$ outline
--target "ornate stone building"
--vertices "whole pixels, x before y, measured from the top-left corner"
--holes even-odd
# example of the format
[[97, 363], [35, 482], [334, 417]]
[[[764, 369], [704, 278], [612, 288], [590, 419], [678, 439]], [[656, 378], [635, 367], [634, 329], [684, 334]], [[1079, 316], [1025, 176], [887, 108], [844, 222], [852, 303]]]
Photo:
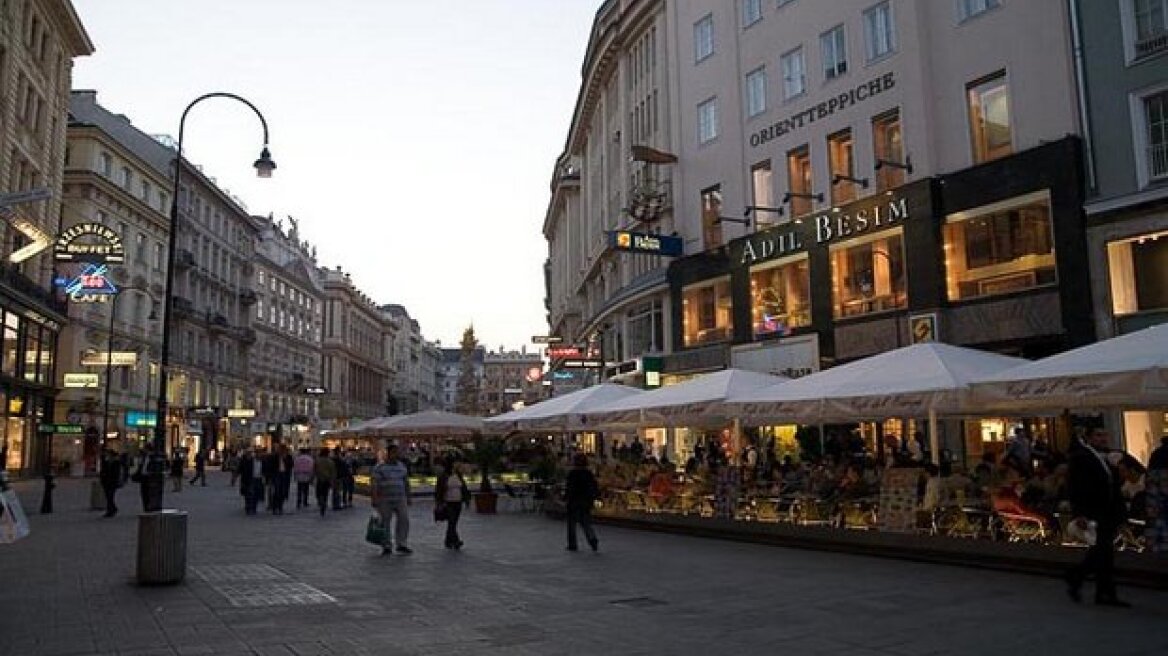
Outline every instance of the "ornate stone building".
[[356, 288], [349, 275], [339, 267], [332, 269], [318, 269], [318, 275], [324, 291], [322, 358], [322, 375], [325, 391], [321, 399], [321, 427], [325, 429], [343, 427], [356, 421], [385, 415], [393, 382], [395, 354], [394, 349], [394, 324], [367, 295]]

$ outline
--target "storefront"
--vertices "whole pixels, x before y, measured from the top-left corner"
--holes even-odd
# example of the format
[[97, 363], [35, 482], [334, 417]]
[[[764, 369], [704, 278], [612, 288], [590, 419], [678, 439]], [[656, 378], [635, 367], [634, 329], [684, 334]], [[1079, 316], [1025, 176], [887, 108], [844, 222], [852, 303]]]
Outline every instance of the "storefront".
[[[75, 462], [79, 467], [87, 452], [95, 453], [96, 445], [81, 439], [62, 440], [55, 445], [48, 436], [38, 434], [38, 424], [50, 421], [56, 392], [54, 386], [55, 354], [61, 325], [58, 319], [49, 317], [20, 301], [0, 293], [0, 325], [3, 331], [3, 349], [0, 355], [0, 408], [5, 413], [0, 423], [0, 461], [11, 474], [17, 476], [36, 475], [50, 459], [55, 469], [65, 462], [70, 470]], [[57, 449], [49, 453], [50, 444]]]

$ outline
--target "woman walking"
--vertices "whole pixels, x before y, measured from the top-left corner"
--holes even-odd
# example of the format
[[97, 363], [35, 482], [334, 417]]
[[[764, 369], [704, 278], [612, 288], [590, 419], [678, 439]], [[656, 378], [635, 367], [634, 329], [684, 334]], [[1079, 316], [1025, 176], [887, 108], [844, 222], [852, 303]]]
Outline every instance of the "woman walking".
[[469, 504], [470, 492], [465, 480], [459, 468], [457, 458], [452, 455], [445, 460], [435, 488], [435, 497], [436, 511], [441, 507], [447, 523], [447, 528], [445, 536], [445, 548], [459, 550], [464, 545], [458, 533], [457, 527], [461, 512], [464, 504]]

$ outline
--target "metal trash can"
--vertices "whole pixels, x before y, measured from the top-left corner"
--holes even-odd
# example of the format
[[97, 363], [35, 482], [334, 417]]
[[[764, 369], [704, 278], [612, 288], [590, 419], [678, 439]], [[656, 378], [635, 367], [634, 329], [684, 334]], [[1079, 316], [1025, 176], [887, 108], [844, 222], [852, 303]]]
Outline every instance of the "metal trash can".
[[181, 582], [185, 575], [186, 565], [187, 530], [188, 512], [168, 509], [155, 512], [139, 513], [137, 565], [137, 580], [139, 584], [172, 584]]

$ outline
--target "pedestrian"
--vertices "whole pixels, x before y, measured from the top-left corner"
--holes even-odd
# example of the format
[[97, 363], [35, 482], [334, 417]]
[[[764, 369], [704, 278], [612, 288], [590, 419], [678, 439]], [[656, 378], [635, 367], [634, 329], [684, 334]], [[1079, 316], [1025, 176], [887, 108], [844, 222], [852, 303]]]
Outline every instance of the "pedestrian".
[[1081, 601], [1081, 587], [1089, 574], [1095, 574], [1095, 604], [1118, 607], [1130, 607], [1129, 603], [1118, 598], [1114, 578], [1114, 542], [1119, 525], [1126, 519], [1120, 476], [1107, 459], [1105, 454], [1109, 445], [1109, 434], [1103, 427], [1090, 430], [1086, 440], [1077, 439], [1069, 456], [1068, 481], [1073, 525], [1079, 533], [1090, 536], [1090, 526], [1094, 524], [1094, 539], [1087, 538], [1090, 544], [1082, 562], [1067, 571], [1068, 594], [1076, 602]]
[[196, 481], [201, 481], [201, 486], [206, 486], [206, 476], [205, 472], [206, 460], [206, 453], [203, 449], [196, 452], [194, 463], [194, 468], [195, 474], [189, 482], [189, 484], [193, 486]]
[[1161, 437], [1161, 444], [1152, 453], [1149, 459], [1145, 479], [1145, 487], [1147, 520], [1145, 531], [1149, 551], [1160, 554], [1168, 553], [1168, 436]]
[[336, 474], [336, 478], [332, 490], [332, 507], [334, 511], [339, 510], [344, 506], [343, 501], [343, 491], [344, 481], [349, 475], [348, 467], [343, 457], [340, 446], [333, 448], [332, 457]]
[[342, 507], [347, 508], [351, 508], [355, 489], [355, 476], [357, 472], [357, 462], [351, 451], [343, 454], [342, 459], [345, 465], [345, 469], [344, 476], [340, 478], [342, 490]]
[[162, 507], [162, 501], [165, 479], [169, 465], [163, 452], [151, 443], [147, 443], [141, 454], [136, 470], [131, 478], [140, 485], [140, 495], [144, 512], [160, 511]]
[[409, 507], [411, 503], [408, 467], [400, 459], [397, 445], [390, 445], [384, 455], [383, 461], [372, 469], [371, 478], [372, 503], [387, 530], [387, 542], [382, 545], [382, 555], [390, 554], [389, 531], [391, 518], [396, 518], [393, 533], [393, 539], [396, 544], [396, 551], [403, 554], [413, 553], [407, 544], [409, 529]]
[[573, 467], [568, 473], [565, 486], [567, 525], [567, 551], [577, 551], [577, 540], [576, 525], [579, 524], [590, 546], [594, 552], [598, 550], [599, 541], [592, 526], [592, 508], [599, 495], [599, 488], [596, 478], [588, 467], [587, 455], [580, 453], [573, 458]]
[[435, 487], [435, 505], [443, 509], [447, 525], [444, 544], [445, 548], [459, 550], [464, 545], [458, 533], [457, 526], [464, 504], [469, 506], [470, 492], [459, 466], [457, 459], [452, 453], [445, 461]]
[[301, 448], [297, 456], [294, 461], [293, 472], [297, 486], [297, 499], [296, 506], [297, 510], [309, 506], [309, 492], [313, 477], [314, 461], [308, 448]]
[[314, 463], [314, 478], [316, 482], [316, 497], [320, 516], [324, 517], [328, 506], [330, 490], [336, 478], [336, 468], [331, 458], [327, 447], [322, 447]]
[[184, 475], [184, 458], [181, 450], [177, 449], [173, 452], [170, 464], [170, 475], [172, 482], [172, 492], [181, 492]]
[[108, 448], [103, 450], [99, 474], [100, 484], [104, 491], [106, 511], [102, 517], [114, 517], [118, 511], [115, 498], [117, 489], [122, 485], [124, 480], [122, 460], [117, 453]]
[[241, 458], [239, 452], [233, 449], [226, 460], [226, 465], [227, 469], [231, 474], [231, 478], [229, 484], [230, 487], [234, 487], [240, 475], [240, 464]]
[[245, 514], [250, 515], [255, 515], [259, 501], [263, 499], [264, 490], [262, 468], [262, 460], [259, 454], [250, 449], [245, 450], [237, 465], [239, 477], [240, 493], [244, 498], [245, 504]]

